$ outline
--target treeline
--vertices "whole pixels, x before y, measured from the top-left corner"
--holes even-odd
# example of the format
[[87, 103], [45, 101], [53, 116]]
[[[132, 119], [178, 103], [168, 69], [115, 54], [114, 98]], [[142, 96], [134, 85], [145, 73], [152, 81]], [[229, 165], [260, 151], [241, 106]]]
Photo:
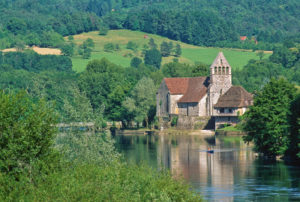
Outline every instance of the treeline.
[[[60, 47], [64, 43], [62, 36], [72, 35], [93, 30], [119, 29], [124, 28], [158, 34], [172, 39], [179, 40], [192, 44], [210, 46], [232, 47], [252, 49], [271, 50], [275, 44], [287, 40], [297, 41], [299, 39], [300, 15], [299, 11], [300, 3], [296, 0], [291, 0], [286, 2], [276, 1], [257, 1], [245, 0], [223, 1], [219, 0], [205, 1], [166, 0], [162, 1], [151, 0], [93, 0], [55, 1], [9, 0], [0, 2], [0, 48], [13, 47], [21, 43], [46, 47]], [[240, 41], [239, 36], [248, 36], [248, 39], [256, 38], [245, 43]]]
[[37, 72], [45, 70], [49, 70], [64, 71], [69, 72], [67, 71], [72, 71], [72, 63], [71, 59], [65, 56], [47, 55], [40, 55], [36, 53], [33, 51], [26, 51], [25, 53], [21, 52], [14, 52], [2, 53], [0, 50], [0, 71], [10, 70], [15, 69], [21, 69], [34, 72]]
[[111, 29], [119, 29], [123, 28], [127, 29], [144, 31], [144, 32], [156, 34], [167, 37], [171, 39], [178, 40], [188, 43], [197, 45], [212, 46], [218, 41], [228, 41], [230, 42], [235, 41], [239, 38], [232, 23], [227, 22], [216, 15], [212, 12], [186, 11], [175, 10], [151, 9], [140, 10], [127, 13], [125, 19], [117, 13], [113, 13], [104, 17], [103, 19], [106, 24], [108, 24]]

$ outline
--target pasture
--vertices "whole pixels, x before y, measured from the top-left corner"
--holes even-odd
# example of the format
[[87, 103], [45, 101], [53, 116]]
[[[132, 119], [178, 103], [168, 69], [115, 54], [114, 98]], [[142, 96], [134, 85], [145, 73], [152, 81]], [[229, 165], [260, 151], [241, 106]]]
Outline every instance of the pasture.
[[[79, 34], [80, 35], [74, 35], [74, 41], [76, 45], [82, 44], [86, 39], [91, 38], [95, 43], [90, 59], [82, 59], [79, 55], [72, 57], [73, 69], [78, 72], [83, 71], [90, 60], [97, 59], [104, 57], [116, 64], [123, 66], [129, 66], [132, 58], [137, 57], [143, 58], [142, 51], [144, 45], [148, 44], [150, 38], [153, 38], [159, 49], [161, 43], [164, 41], [169, 42], [173, 42], [173, 45], [180, 44], [182, 51], [182, 55], [178, 58], [179, 62], [193, 64], [196, 62], [201, 62], [207, 64], [211, 64], [217, 55], [218, 52], [222, 51], [230, 64], [231, 64], [232, 68], [241, 68], [246, 65], [249, 60], [254, 59], [259, 59], [255, 52], [249, 50], [245, 50], [224, 48], [204, 47], [196, 46], [172, 40], [160, 36], [137, 31], [123, 30], [110, 30], [106, 36], [100, 36], [97, 31]], [[108, 52], [104, 52], [104, 46], [108, 43], [118, 44], [120, 48], [118, 51]], [[137, 51], [126, 49], [126, 46], [129, 41], [135, 42], [138, 46]], [[169, 57], [164, 57], [162, 63], [163, 64], [173, 61], [174, 56]], [[264, 57], [269, 57], [272, 53], [266, 52]]]

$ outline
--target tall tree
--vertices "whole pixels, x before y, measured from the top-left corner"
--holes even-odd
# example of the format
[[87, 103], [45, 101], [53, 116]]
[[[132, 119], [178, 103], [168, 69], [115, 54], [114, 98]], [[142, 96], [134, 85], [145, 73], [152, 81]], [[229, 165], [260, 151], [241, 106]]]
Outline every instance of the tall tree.
[[296, 93], [296, 88], [286, 80], [282, 78], [278, 80], [273, 79], [260, 91], [257, 94], [254, 98], [254, 105], [250, 107], [250, 110], [245, 113], [244, 118], [245, 123], [243, 127], [247, 134], [244, 138], [244, 142], [249, 142], [253, 141], [255, 146], [255, 150], [260, 153], [263, 153], [264, 155], [273, 157], [284, 154], [288, 148], [290, 139], [289, 138], [289, 125], [288, 116], [290, 113], [290, 109], [289, 107], [291, 102], [294, 98]]
[[126, 99], [123, 103], [124, 106], [129, 112], [134, 114], [135, 120], [136, 121], [140, 123], [143, 121], [147, 122], [146, 123], [146, 127], [148, 127], [149, 119], [149, 112], [151, 108], [151, 107], [155, 105], [155, 95], [156, 89], [154, 83], [151, 78], [144, 77], [139, 81], [133, 89], [131, 93], [131, 96], [126, 98]]
[[144, 59], [144, 63], [147, 65], [150, 65], [156, 67], [158, 69], [159, 69], [161, 65], [162, 57], [161, 52], [156, 49], [152, 49], [147, 51], [146, 51]]

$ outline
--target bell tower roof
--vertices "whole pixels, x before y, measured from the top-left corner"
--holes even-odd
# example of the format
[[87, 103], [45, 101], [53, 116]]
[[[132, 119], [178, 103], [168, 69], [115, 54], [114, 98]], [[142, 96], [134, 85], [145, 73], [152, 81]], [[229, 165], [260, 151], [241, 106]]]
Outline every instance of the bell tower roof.
[[219, 52], [217, 56], [214, 61], [210, 67], [210, 68], [219, 67], [228, 67], [232, 68], [231, 67], [225, 57], [223, 53], [224, 52]]

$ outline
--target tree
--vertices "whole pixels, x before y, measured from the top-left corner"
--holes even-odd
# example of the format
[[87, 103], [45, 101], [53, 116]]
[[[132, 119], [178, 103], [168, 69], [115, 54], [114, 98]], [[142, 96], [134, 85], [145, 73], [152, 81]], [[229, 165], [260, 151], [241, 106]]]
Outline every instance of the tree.
[[127, 49], [130, 49], [134, 51], [137, 51], [138, 47], [138, 44], [132, 41], [129, 41], [126, 46]]
[[145, 64], [147, 65], [151, 65], [157, 68], [158, 69], [159, 69], [161, 64], [162, 58], [162, 56], [160, 52], [156, 49], [153, 49], [146, 51], [144, 59]]
[[264, 56], [265, 56], [264, 51], [259, 51], [255, 54], [260, 58], [258, 59], [262, 60]]
[[132, 59], [130, 64], [132, 68], [133, 67], [138, 68], [138, 67], [142, 62], [142, 60], [140, 58], [136, 57], [132, 58]]
[[1, 90], [0, 95], [1, 106], [0, 107], [0, 129], [1, 133], [0, 140], [0, 170], [1, 172], [19, 179], [21, 174], [26, 172], [31, 173], [34, 167], [34, 166], [41, 165], [40, 170], [45, 169], [50, 167], [55, 159], [56, 159], [54, 150], [52, 147], [53, 140], [55, 136], [56, 130], [55, 126], [57, 118], [52, 108], [50, 108], [43, 100], [34, 103], [24, 90], [16, 94], [2, 92]]
[[150, 37], [149, 44], [148, 42], [150, 49], [157, 49], [157, 45], [152, 37], [151, 39]]
[[72, 57], [74, 53], [74, 48], [72, 44], [64, 44], [61, 48], [61, 50], [63, 54], [64, 55]]
[[181, 53], [181, 48], [180, 44], [176, 44], [175, 51], [175, 57], [180, 57], [182, 52]]
[[289, 117], [290, 126], [290, 135], [291, 135], [290, 139], [290, 143], [289, 148], [286, 155], [294, 157], [297, 155], [300, 160], [300, 94], [298, 94], [296, 98], [292, 102], [290, 108], [291, 113]]
[[146, 127], [148, 127], [149, 120], [149, 116], [148, 114], [151, 108], [151, 106], [155, 105], [155, 95], [156, 89], [154, 83], [150, 78], [144, 77], [139, 81], [133, 89], [131, 93], [131, 96], [126, 98], [126, 99], [123, 103], [123, 105], [129, 112], [134, 114], [135, 120], [139, 123], [140, 123], [144, 121], [146, 122]]
[[172, 48], [171, 50], [171, 47], [168, 45], [170, 44], [164, 41], [163, 43], [162, 41], [160, 48], [161, 54], [163, 57], [167, 57], [170, 56]]
[[273, 79], [260, 91], [257, 94], [254, 98], [254, 105], [250, 107], [249, 111], [245, 112], [244, 118], [245, 124], [244, 122], [243, 128], [247, 134], [244, 138], [244, 142], [249, 142], [253, 141], [255, 146], [255, 151], [262, 153], [267, 156], [273, 157], [284, 154], [288, 148], [290, 140], [289, 137], [289, 125], [288, 116], [290, 113], [289, 105], [294, 98], [296, 93], [296, 88], [291, 84], [282, 78], [278, 80]]

